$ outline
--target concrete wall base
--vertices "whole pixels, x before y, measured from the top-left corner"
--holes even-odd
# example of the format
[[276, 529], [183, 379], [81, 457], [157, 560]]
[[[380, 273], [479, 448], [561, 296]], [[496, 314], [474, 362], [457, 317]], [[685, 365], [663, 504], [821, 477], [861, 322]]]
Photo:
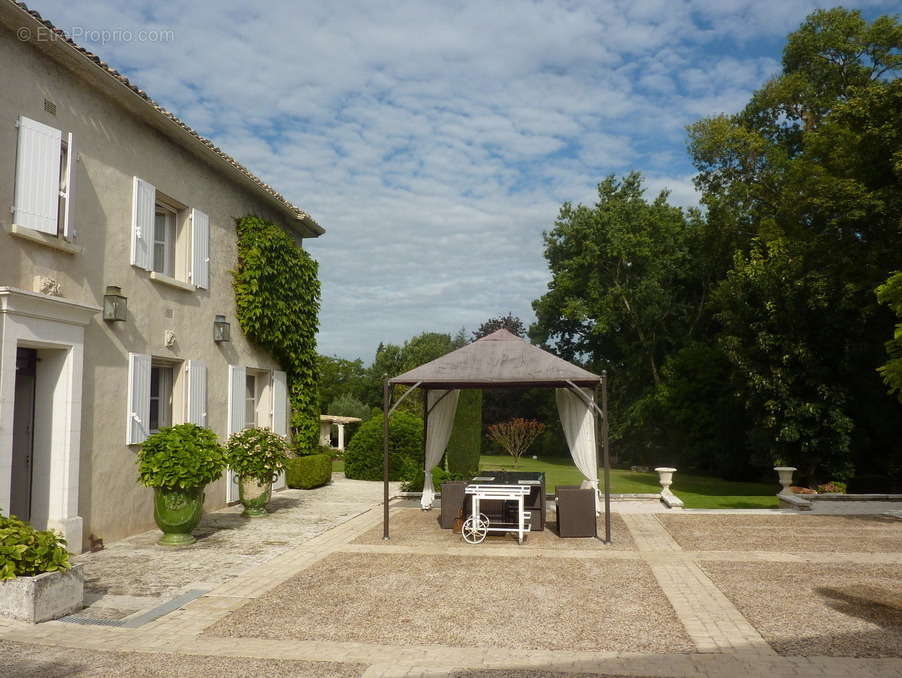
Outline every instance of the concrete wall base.
[[82, 565], [78, 564], [68, 570], [61, 572], [50, 572], [31, 577], [19, 577], [6, 581], [0, 581], [0, 616], [32, 623], [37, 623], [65, 616], [82, 609], [84, 592], [84, 574]]

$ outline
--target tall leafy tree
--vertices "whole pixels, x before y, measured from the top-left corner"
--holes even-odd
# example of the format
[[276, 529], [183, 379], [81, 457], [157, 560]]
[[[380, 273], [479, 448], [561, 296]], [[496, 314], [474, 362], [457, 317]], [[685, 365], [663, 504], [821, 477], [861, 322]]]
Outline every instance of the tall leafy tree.
[[492, 333], [500, 329], [505, 329], [520, 338], [524, 338], [527, 334], [525, 326], [521, 319], [509, 312], [507, 315], [495, 317], [489, 319], [480, 325], [478, 329], [472, 333], [472, 341], [475, 341]]
[[598, 202], [593, 206], [563, 204], [554, 229], [545, 235], [545, 254], [552, 276], [547, 293], [533, 303], [538, 321], [529, 330], [533, 339], [554, 349], [566, 359], [586, 359], [597, 369], [607, 369], [611, 375], [613, 402], [621, 415], [613, 424], [618, 437], [642, 430], [641, 411], [632, 407], [662, 382], [661, 368], [667, 356], [687, 343], [702, 324], [706, 291], [705, 274], [695, 253], [699, 252], [704, 225], [700, 213], [686, 213], [668, 203], [666, 191], [651, 200], [645, 198], [642, 177], [633, 172], [622, 179], [609, 176], [598, 187]]
[[690, 149], [699, 172], [697, 182], [709, 211], [709, 223], [728, 232], [739, 250], [732, 270], [715, 294], [717, 317], [723, 327], [718, 341], [736, 369], [736, 385], [746, 400], [754, 423], [749, 435], [756, 447], [770, 448], [772, 458], [806, 466], [812, 476], [849, 474], [854, 463], [900, 454], [898, 442], [898, 405], [887, 399], [875, 372], [891, 317], [887, 308], [880, 308], [872, 292], [900, 262], [902, 235], [902, 88], [898, 75], [901, 66], [902, 30], [896, 18], [883, 17], [869, 23], [857, 12], [840, 8], [813, 13], [787, 41], [781, 73], [756, 92], [741, 114], [706, 119], [690, 127]]

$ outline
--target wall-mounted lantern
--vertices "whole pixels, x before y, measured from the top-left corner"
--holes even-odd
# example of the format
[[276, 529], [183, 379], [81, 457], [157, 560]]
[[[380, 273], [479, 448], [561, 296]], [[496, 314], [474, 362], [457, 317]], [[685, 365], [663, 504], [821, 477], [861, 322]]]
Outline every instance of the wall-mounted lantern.
[[214, 341], [218, 343], [223, 342], [230, 342], [230, 323], [227, 322], [224, 315], [215, 315], [213, 336]]
[[127, 318], [127, 297], [121, 294], [121, 288], [118, 286], [106, 286], [106, 292], [103, 298], [103, 319], [106, 321], [125, 321]]

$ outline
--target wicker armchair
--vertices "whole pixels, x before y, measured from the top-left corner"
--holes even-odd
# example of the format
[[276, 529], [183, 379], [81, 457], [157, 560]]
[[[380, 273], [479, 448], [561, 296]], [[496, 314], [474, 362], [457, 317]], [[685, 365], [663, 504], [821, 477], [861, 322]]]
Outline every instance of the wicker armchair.
[[597, 537], [597, 529], [595, 507], [595, 489], [582, 489], [578, 486], [558, 486], [556, 490], [556, 507], [558, 534], [561, 538], [572, 537]]

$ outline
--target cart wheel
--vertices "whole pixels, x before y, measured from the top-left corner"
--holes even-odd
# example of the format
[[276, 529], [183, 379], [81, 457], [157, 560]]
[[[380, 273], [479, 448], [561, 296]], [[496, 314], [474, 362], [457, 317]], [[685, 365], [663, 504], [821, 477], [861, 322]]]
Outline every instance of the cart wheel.
[[487, 534], [488, 521], [481, 518], [483, 517], [470, 516], [465, 521], [462, 527], [462, 536], [467, 543], [474, 544], [480, 543], [486, 538]]

